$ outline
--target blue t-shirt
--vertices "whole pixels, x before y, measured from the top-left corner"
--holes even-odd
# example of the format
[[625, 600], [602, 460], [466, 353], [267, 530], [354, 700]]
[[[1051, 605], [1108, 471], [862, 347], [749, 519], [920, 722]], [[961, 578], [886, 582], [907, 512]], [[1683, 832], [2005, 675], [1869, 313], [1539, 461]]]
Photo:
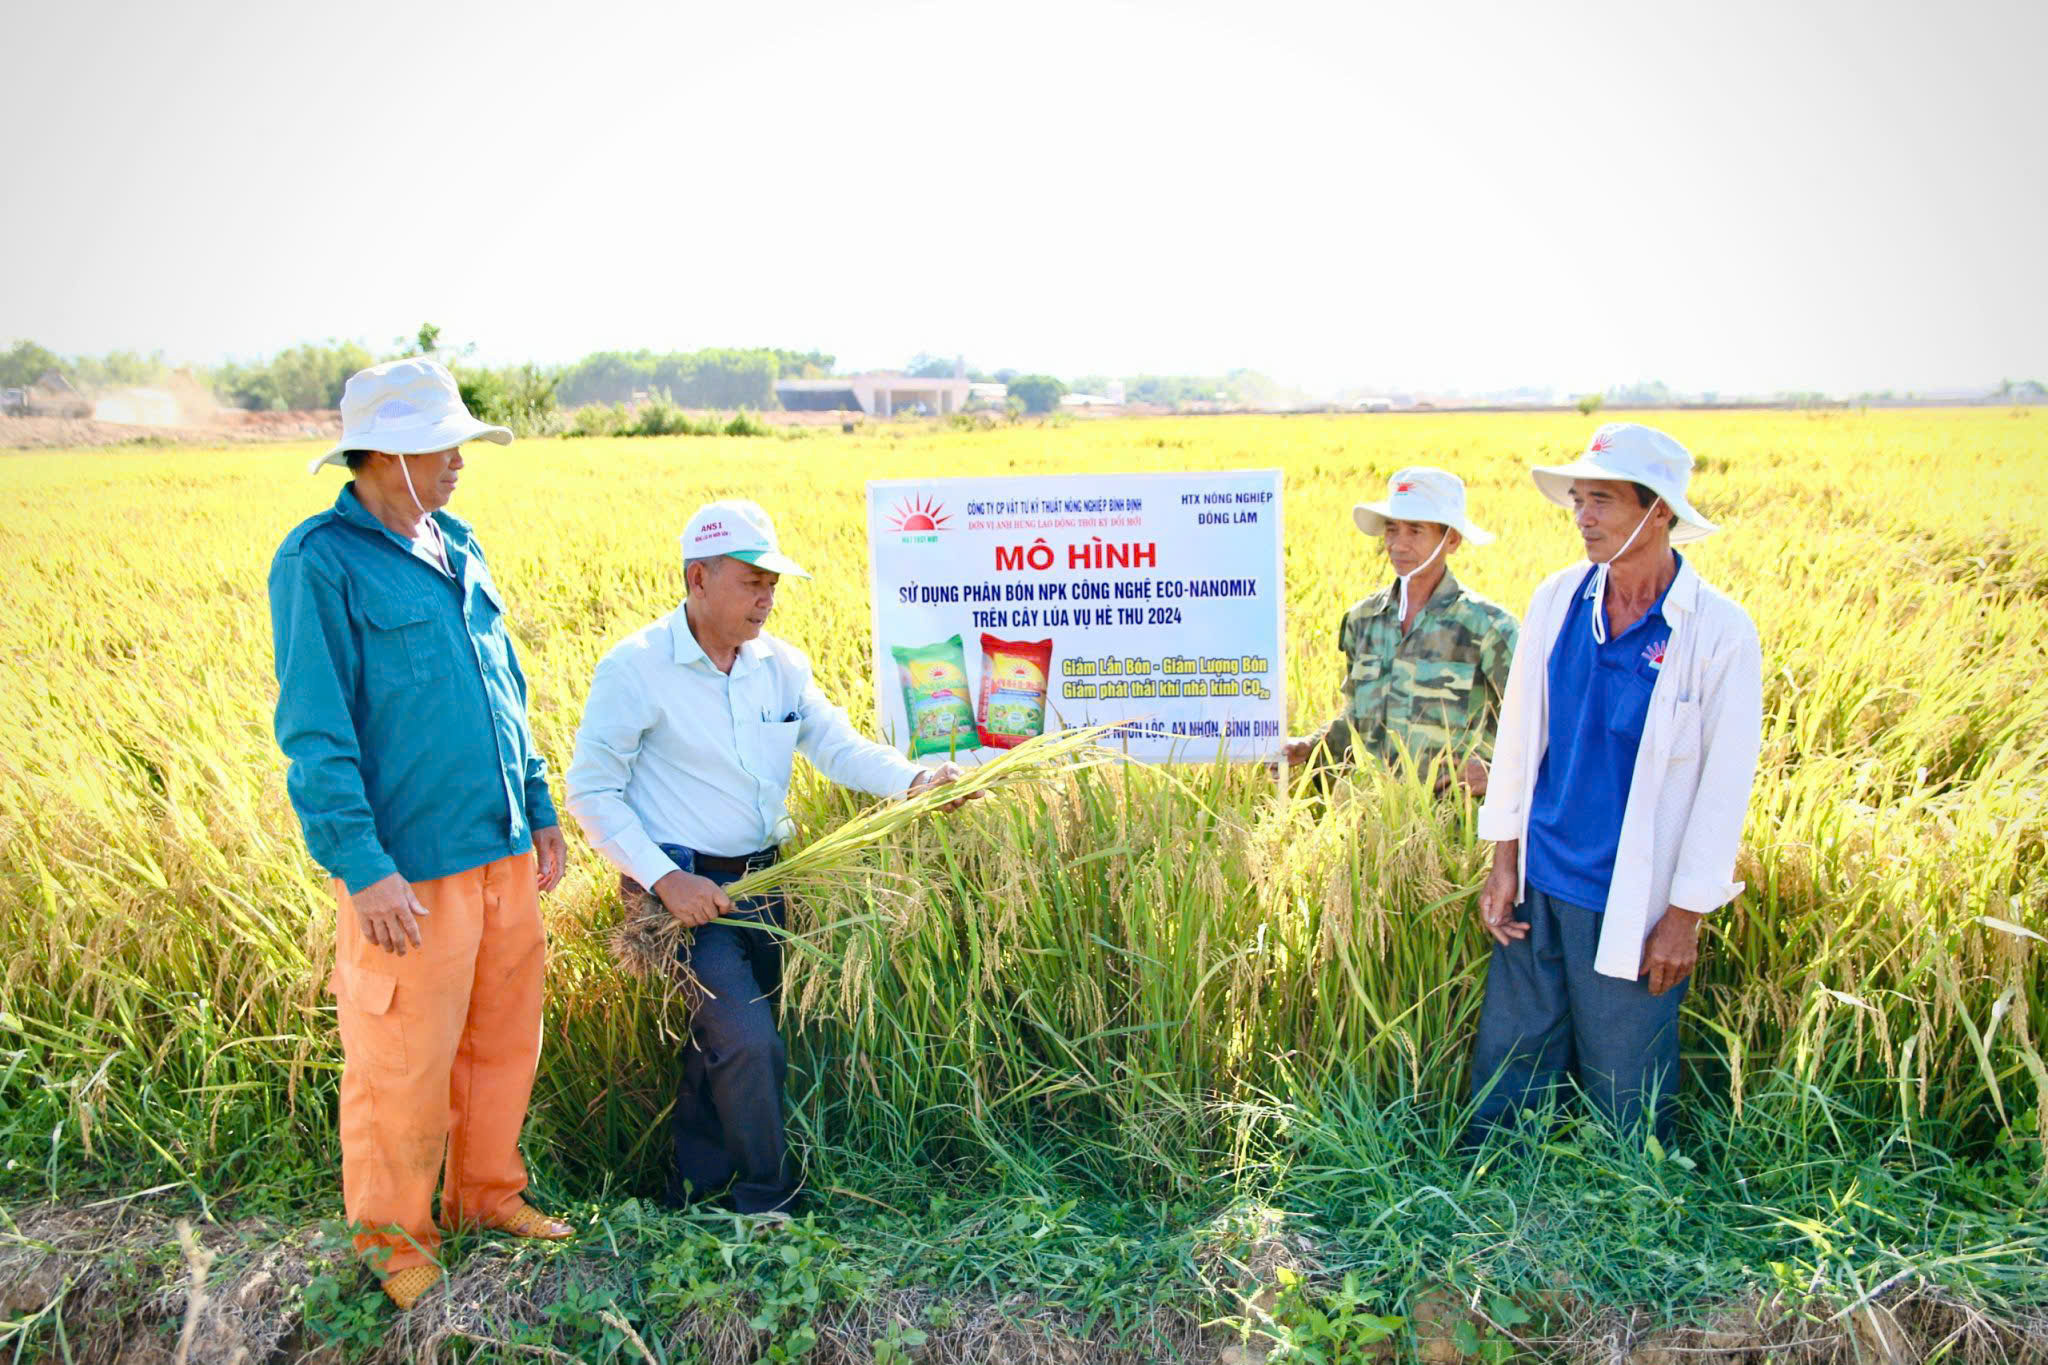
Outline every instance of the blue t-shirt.
[[1548, 742], [1535, 787], [1527, 834], [1526, 873], [1528, 882], [1555, 899], [1598, 912], [1604, 910], [1638, 750], [1653, 688], [1660, 674], [1671, 631], [1663, 612], [1664, 594], [1642, 618], [1602, 645], [1593, 638], [1591, 613], [1605, 607], [1592, 599], [1593, 567], [1588, 566], [1548, 659]]

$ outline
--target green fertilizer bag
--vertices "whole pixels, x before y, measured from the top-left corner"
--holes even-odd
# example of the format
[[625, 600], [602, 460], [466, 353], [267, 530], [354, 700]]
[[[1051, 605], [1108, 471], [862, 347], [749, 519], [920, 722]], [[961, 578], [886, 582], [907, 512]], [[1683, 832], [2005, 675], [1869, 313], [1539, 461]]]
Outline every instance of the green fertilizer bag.
[[948, 754], [981, 747], [976, 720], [969, 696], [962, 637], [957, 634], [948, 639], [916, 647], [892, 646], [892, 654], [898, 666], [909, 728], [908, 756], [914, 758], [927, 754]]

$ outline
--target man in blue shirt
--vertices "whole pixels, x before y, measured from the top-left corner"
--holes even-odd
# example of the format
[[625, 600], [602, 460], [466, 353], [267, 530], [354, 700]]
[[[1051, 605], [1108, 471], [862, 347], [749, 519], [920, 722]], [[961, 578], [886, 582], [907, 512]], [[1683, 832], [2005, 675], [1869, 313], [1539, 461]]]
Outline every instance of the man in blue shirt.
[[1533, 471], [1544, 494], [1573, 510], [1587, 559], [1548, 578], [1533, 596], [1510, 672], [1480, 835], [1495, 842], [1493, 867], [1479, 900], [1482, 920], [1495, 941], [1473, 1060], [1473, 1138], [1570, 1078], [1617, 1125], [1626, 1128], [1648, 1118], [1659, 1138], [1669, 1141], [1678, 1068], [1678, 1014], [1698, 953], [1699, 920], [1740, 894], [1733, 874], [1761, 735], [1761, 666], [1757, 632], [1742, 608], [1709, 586], [1673, 547], [1715, 532], [1686, 500], [1692, 456], [1667, 434], [1636, 424], [1608, 424], [1576, 463]]
[[473, 419], [447, 370], [428, 359], [372, 366], [346, 383], [341, 443], [312, 464], [345, 463], [353, 475], [330, 508], [293, 529], [276, 554], [268, 580], [279, 692], [275, 734], [289, 762], [287, 788], [310, 852], [333, 879], [338, 905], [333, 993], [345, 1059], [339, 1115], [345, 1214], [393, 1300], [407, 1308], [441, 1277], [431, 1199], [445, 1157], [442, 1221], [557, 1239], [571, 1230], [525, 1204], [526, 1175], [517, 1147], [538, 1057], [544, 943], [537, 898], [560, 880], [566, 851], [526, 715], [527, 686], [503, 622], [503, 603], [469, 525], [442, 510], [458, 484], [464, 440], [511, 441], [511, 432]]
[[[1571, 595], [1562, 629], [1547, 662], [1549, 706], [1547, 743], [1529, 820], [1526, 876], [1533, 888], [1575, 906], [1604, 907], [1620, 828], [1651, 695], [1663, 664], [1672, 629], [1663, 612], [1665, 597], [1685, 560], [1677, 551], [1666, 549], [1650, 562], [1654, 572], [1639, 591], [1657, 593], [1647, 608], [1622, 598], [1609, 610], [1595, 601], [1595, 566], [1586, 566], [1580, 589]], [[1581, 496], [1590, 503], [1608, 503], [1624, 516], [1649, 513], [1640, 495], [1595, 488]], [[1596, 638], [1593, 623], [1605, 610], [1608, 638]], [[1624, 577], [1622, 592], [1634, 586]]]

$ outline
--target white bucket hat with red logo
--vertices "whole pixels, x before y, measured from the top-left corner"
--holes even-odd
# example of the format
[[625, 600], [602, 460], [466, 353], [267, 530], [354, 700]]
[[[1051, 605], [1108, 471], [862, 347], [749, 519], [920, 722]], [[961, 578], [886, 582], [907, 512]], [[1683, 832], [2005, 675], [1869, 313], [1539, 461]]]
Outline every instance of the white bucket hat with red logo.
[[1433, 467], [1412, 467], [1397, 471], [1389, 480], [1387, 499], [1378, 502], [1357, 504], [1353, 509], [1354, 521], [1363, 534], [1377, 538], [1384, 534], [1388, 521], [1404, 520], [1440, 524], [1458, 531], [1466, 542], [1476, 545], [1490, 544], [1496, 537], [1472, 523], [1467, 516], [1465, 486], [1455, 474]]
[[454, 377], [438, 362], [422, 356], [381, 363], [357, 372], [347, 380], [339, 407], [344, 430], [336, 446], [309, 464], [308, 473], [316, 473], [325, 464], [344, 464], [351, 449], [405, 455], [442, 451], [479, 439], [507, 445], [514, 439], [510, 429], [477, 420], [467, 410]]
[[1672, 545], [1695, 542], [1720, 529], [1697, 512], [1685, 497], [1694, 463], [1691, 452], [1665, 432], [1637, 423], [1608, 423], [1597, 429], [1582, 456], [1567, 465], [1533, 467], [1532, 478], [1547, 499], [1571, 509], [1570, 484], [1575, 480], [1620, 480], [1644, 485], [1664, 501], [1677, 517], [1669, 537]]
[[703, 504], [693, 515], [680, 539], [685, 562], [726, 555], [777, 574], [806, 579], [813, 576], [780, 552], [774, 524], [765, 509], [752, 500], [725, 500]]

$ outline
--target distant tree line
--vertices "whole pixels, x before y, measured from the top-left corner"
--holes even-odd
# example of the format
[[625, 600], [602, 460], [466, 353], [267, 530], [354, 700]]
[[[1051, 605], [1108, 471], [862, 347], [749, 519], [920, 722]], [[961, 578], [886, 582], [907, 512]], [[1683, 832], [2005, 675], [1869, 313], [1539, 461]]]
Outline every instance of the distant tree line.
[[[379, 360], [418, 354], [435, 355], [454, 371], [473, 412], [524, 432], [554, 430], [557, 409], [661, 400], [682, 409], [759, 410], [779, 408], [774, 389], [779, 379], [824, 377], [833, 373], [837, 358], [831, 353], [766, 347], [659, 352], [650, 349], [596, 352], [564, 367], [483, 367], [472, 362], [475, 345], [457, 347], [446, 342], [438, 325], [427, 323], [379, 356], [358, 342], [331, 339], [295, 345], [261, 361], [230, 361], [192, 374], [230, 406], [263, 410], [319, 409], [337, 407], [347, 376]], [[28, 340], [0, 355], [0, 384], [22, 386], [54, 367], [83, 389], [158, 383], [171, 373], [160, 353], [145, 357], [133, 352], [64, 358]], [[1127, 401], [1171, 408], [1200, 403], [1256, 405], [1282, 403], [1302, 397], [1255, 370], [1237, 369], [1218, 376], [1141, 374], [1124, 378]], [[1068, 391], [1102, 393], [1112, 377], [1090, 374], [1068, 381], [1008, 368], [984, 371], [938, 352], [919, 352], [903, 369], [910, 378], [951, 378], [960, 370], [970, 381], [1006, 383], [1023, 411], [1051, 412]]]
[[210, 371], [211, 386], [223, 404], [255, 410], [301, 410], [337, 407], [347, 377], [378, 359], [358, 343], [329, 340], [326, 344], [308, 343], [288, 348], [267, 361], [251, 363], [229, 361]]
[[564, 406], [631, 401], [662, 394], [681, 407], [733, 409], [775, 409], [775, 383], [782, 378], [819, 377], [830, 374], [836, 357], [817, 351], [801, 352], [771, 348], [712, 348], [694, 351], [659, 353], [650, 350], [597, 352], [561, 370], [555, 392]]
[[61, 358], [33, 342], [22, 339], [0, 355], [0, 387], [21, 387], [34, 383], [48, 368], [62, 368]]
[[54, 368], [81, 391], [163, 382], [172, 372], [160, 351], [147, 356], [131, 351], [116, 351], [100, 357], [84, 356], [65, 358], [29, 340], [20, 340], [0, 354], [0, 387], [22, 387], [32, 384]]
[[[333, 339], [296, 345], [257, 362], [235, 360], [189, 372], [228, 405], [259, 410], [321, 409], [337, 407], [348, 375], [380, 360], [420, 354], [434, 355], [448, 365], [487, 408], [506, 403], [529, 409], [543, 387], [560, 406], [631, 401], [664, 392], [679, 406], [732, 409], [777, 407], [773, 386], [780, 377], [821, 377], [831, 373], [836, 360], [830, 353], [769, 348], [716, 348], [687, 352], [598, 352], [560, 369], [534, 366], [483, 367], [473, 364], [474, 344], [457, 348], [444, 341], [439, 327], [429, 322], [379, 356], [358, 342]], [[125, 350], [100, 357], [64, 357], [32, 341], [23, 339], [0, 353], [0, 386], [23, 386], [54, 368], [82, 390], [161, 383], [172, 374], [161, 353], [146, 357]]]
[[[523, 435], [561, 430], [560, 408], [655, 399], [674, 407], [765, 410], [778, 407], [773, 385], [782, 377], [819, 377], [831, 373], [836, 357], [817, 350], [715, 348], [690, 352], [599, 352], [561, 369], [526, 364], [493, 368], [472, 363], [475, 345], [455, 346], [444, 340], [441, 327], [429, 322], [379, 355], [358, 342], [333, 339], [299, 344], [257, 361], [230, 360], [211, 368], [185, 371], [226, 405], [251, 410], [331, 409], [338, 406], [348, 376], [378, 361], [427, 354], [450, 366], [470, 410], [482, 419], [506, 425]], [[123, 350], [103, 356], [64, 357], [28, 339], [0, 351], [0, 387], [27, 386], [54, 369], [84, 391], [164, 383], [173, 373], [160, 352], [147, 357]]]
[[[1124, 378], [1126, 402], [1172, 407], [1198, 403], [1240, 404], [1249, 406], [1274, 405], [1305, 401], [1309, 396], [1284, 386], [1255, 370], [1239, 368], [1218, 376], [1141, 374]], [[1077, 381], [1076, 387], [1084, 392], [1101, 394], [1109, 381], [1106, 376], [1087, 376]]]
[[1659, 407], [1670, 406], [1679, 401], [1679, 397], [1662, 380], [1639, 380], [1629, 385], [1616, 384], [1609, 386], [1604, 395], [1605, 404], [1635, 407]]

